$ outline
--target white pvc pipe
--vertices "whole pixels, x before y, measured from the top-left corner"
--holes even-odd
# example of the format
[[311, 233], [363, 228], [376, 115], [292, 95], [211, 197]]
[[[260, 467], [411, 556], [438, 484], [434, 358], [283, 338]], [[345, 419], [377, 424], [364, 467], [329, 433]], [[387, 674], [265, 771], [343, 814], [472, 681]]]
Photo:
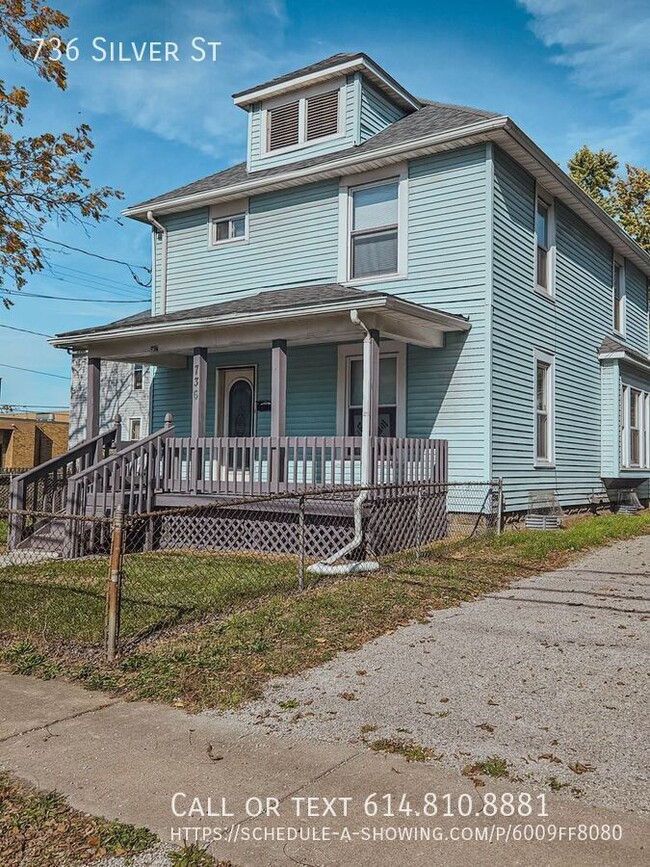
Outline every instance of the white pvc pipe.
[[357, 548], [363, 542], [363, 530], [362, 515], [363, 505], [368, 497], [367, 485], [369, 484], [372, 455], [370, 431], [372, 420], [372, 382], [369, 373], [372, 360], [372, 337], [369, 330], [360, 318], [357, 310], [350, 310], [351, 321], [365, 332], [363, 353], [362, 436], [361, 459], [361, 484], [363, 489], [355, 499], [353, 507], [355, 536], [348, 544], [324, 560], [308, 567], [307, 571], [313, 574], [325, 575], [348, 574], [376, 571], [380, 568], [376, 561], [354, 561], [346, 564], [332, 565]]

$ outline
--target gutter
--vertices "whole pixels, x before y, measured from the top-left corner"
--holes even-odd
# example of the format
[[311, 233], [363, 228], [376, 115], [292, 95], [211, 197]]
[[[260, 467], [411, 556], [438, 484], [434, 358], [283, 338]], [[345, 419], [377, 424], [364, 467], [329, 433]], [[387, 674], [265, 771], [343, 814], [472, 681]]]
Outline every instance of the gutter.
[[[125, 337], [137, 337], [151, 335], [161, 335], [217, 326], [223, 327], [242, 324], [254, 324], [258, 322], [270, 322], [301, 317], [349, 312], [351, 303], [358, 309], [377, 310], [389, 309], [404, 310], [405, 302], [385, 296], [380, 298], [356, 299], [352, 302], [297, 308], [290, 308], [274, 312], [264, 311], [233, 314], [210, 317], [200, 316], [189, 319], [150, 323], [137, 327], [114, 329], [94, 333], [85, 332], [60, 335], [47, 341], [54, 347], [71, 347], [76, 344], [84, 345], [90, 337], [94, 341], [110, 340]], [[433, 315], [419, 318], [443, 329], [447, 328], [460, 331], [470, 330], [471, 325], [468, 321], [440, 312], [431, 311]]]
[[408, 142], [403, 142], [376, 150], [360, 153], [326, 163], [304, 167], [300, 169], [251, 180], [219, 190], [210, 190], [164, 201], [126, 208], [122, 212], [123, 216], [136, 218], [145, 216], [148, 209], [155, 208], [158, 214], [168, 209], [177, 210], [185, 207], [198, 206], [205, 202], [213, 202], [223, 198], [236, 198], [249, 193], [261, 193], [268, 187], [293, 181], [298, 182], [306, 178], [326, 172], [330, 172], [334, 175], [368, 162], [395, 157], [401, 160], [408, 159], [411, 149], [415, 155], [424, 148], [473, 136], [482, 134], [505, 127], [509, 119], [505, 115], [461, 127], [455, 130], [438, 133]]
[[[165, 313], [167, 304], [167, 265], [168, 233], [166, 227], [156, 220], [152, 210], [147, 210], [146, 217], [156, 233], [157, 232], [162, 235], [161, 265], [159, 295], [159, 307], [161, 313]], [[154, 250], [154, 259], [152, 263], [155, 271], [155, 247]]]

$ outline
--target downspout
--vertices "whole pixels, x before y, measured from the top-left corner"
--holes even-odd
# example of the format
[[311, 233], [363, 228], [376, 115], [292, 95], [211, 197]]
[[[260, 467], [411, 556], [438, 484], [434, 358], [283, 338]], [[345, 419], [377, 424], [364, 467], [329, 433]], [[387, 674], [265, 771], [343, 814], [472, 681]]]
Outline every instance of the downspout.
[[[166, 313], [167, 290], [167, 260], [168, 236], [167, 229], [158, 221], [155, 218], [152, 210], [148, 210], [146, 216], [148, 221], [156, 232], [160, 233], [162, 237], [161, 264], [160, 277], [159, 300], [159, 310], [156, 311], [152, 310], [152, 314], [161, 313]], [[154, 260], [152, 264], [155, 272], [155, 246], [154, 249]]]
[[354, 537], [348, 544], [324, 560], [308, 567], [308, 572], [320, 575], [335, 575], [377, 571], [380, 567], [377, 561], [356, 561], [344, 564], [333, 565], [361, 545], [363, 538], [362, 511], [369, 494], [368, 489], [372, 456], [372, 445], [370, 436], [371, 420], [371, 403], [372, 397], [370, 377], [366, 375], [370, 367], [371, 355], [371, 339], [370, 331], [360, 318], [357, 310], [353, 308], [350, 312], [350, 318], [353, 324], [366, 332], [363, 347], [363, 386], [362, 409], [361, 490], [354, 502], [353, 508], [354, 518]]

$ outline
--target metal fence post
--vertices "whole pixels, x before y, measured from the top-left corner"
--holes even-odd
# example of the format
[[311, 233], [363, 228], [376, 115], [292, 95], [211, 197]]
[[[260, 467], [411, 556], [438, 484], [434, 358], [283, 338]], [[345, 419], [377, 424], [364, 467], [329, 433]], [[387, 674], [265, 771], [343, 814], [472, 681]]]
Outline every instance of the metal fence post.
[[498, 488], [497, 507], [497, 534], [501, 535], [503, 531], [503, 518], [504, 502], [503, 483], [503, 479], [501, 476], [497, 481]]
[[122, 505], [118, 505], [115, 510], [112, 523], [110, 562], [107, 590], [106, 648], [108, 661], [113, 662], [117, 653], [119, 638], [121, 591], [123, 546], [123, 536], [124, 514]]
[[304, 588], [305, 548], [305, 496], [300, 496], [299, 500], [298, 523], [298, 587], [301, 592]]

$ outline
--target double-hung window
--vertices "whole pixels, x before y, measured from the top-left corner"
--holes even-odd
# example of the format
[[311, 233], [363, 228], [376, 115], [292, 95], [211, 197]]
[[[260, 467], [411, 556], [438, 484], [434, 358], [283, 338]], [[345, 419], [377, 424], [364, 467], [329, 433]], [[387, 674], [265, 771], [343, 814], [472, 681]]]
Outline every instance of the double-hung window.
[[[397, 428], [397, 357], [393, 355], [382, 355], [379, 361], [379, 400], [377, 426], [379, 436], [395, 437]], [[347, 434], [351, 436], [362, 436], [363, 382], [363, 359], [350, 357], [348, 361], [347, 394]]]
[[624, 260], [615, 255], [613, 261], [612, 284], [612, 322], [614, 331], [624, 336], [625, 330], [626, 297]]
[[553, 356], [540, 352], [535, 352], [535, 427], [534, 431], [535, 447], [535, 466], [548, 466], [554, 464], [554, 402], [555, 380], [555, 362]]
[[351, 189], [350, 198], [349, 275], [350, 279], [360, 279], [383, 275], [392, 275], [398, 273], [398, 212], [399, 180], [393, 180]]
[[129, 419], [129, 439], [133, 441], [141, 438], [142, 419], [139, 417], [133, 417]]
[[623, 385], [621, 393], [621, 464], [624, 469], [648, 468], [650, 464], [650, 393], [639, 390], [628, 385]]
[[144, 379], [143, 364], [134, 364], [133, 369], [133, 390], [143, 390], [143, 377]]
[[536, 257], [536, 271], [535, 280], [536, 290], [553, 298], [554, 292], [554, 247], [555, 225], [554, 208], [551, 201], [538, 194], [536, 198], [535, 227]]

